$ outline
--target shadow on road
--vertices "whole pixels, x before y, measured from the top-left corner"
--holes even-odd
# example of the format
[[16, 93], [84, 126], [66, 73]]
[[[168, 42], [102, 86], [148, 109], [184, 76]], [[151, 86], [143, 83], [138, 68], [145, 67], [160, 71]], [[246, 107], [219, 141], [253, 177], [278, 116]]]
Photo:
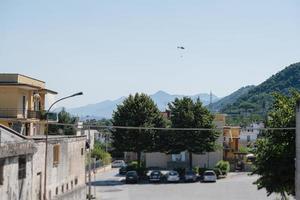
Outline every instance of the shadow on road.
[[114, 186], [123, 185], [124, 183], [120, 181], [116, 180], [104, 180], [102, 181], [95, 181], [90, 184], [93, 186]]

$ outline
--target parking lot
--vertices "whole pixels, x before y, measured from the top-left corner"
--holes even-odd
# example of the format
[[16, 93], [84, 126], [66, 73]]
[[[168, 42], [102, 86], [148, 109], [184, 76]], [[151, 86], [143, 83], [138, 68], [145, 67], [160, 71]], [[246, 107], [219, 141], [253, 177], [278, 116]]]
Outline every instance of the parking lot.
[[226, 179], [220, 179], [215, 183], [203, 183], [199, 182], [191, 183], [154, 183], [126, 184], [124, 182], [124, 177], [118, 175], [118, 169], [111, 170], [112, 171], [96, 176], [96, 181], [94, 181], [92, 191], [96, 193], [96, 199], [107, 200], [170, 200], [180, 200], [184, 199], [193, 200], [197, 200], [201, 199], [208, 200], [265, 200], [281, 199], [273, 195], [267, 197], [265, 190], [257, 190], [255, 185], [251, 184], [256, 180], [257, 176], [248, 176], [247, 173], [230, 173]]

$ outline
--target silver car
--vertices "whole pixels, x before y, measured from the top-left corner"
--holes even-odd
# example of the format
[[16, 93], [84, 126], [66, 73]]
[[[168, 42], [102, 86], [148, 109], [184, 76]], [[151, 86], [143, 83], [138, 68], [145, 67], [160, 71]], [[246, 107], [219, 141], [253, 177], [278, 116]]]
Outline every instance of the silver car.
[[127, 165], [125, 164], [124, 160], [116, 160], [112, 162], [111, 165], [112, 168], [119, 168]]
[[203, 182], [216, 182], [217, 178], [217, 177], [214, 171], [210, 170], [208, 170], [204, 172], [203, 175]]

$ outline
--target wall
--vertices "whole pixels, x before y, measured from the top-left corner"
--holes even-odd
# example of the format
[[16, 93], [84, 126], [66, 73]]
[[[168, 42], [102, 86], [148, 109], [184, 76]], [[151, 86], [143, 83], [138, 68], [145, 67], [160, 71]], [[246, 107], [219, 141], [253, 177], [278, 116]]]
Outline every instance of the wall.
[[27, 154], [26, 159], [26, 177], [27, 178], [18, 180], [18, 156], [11, 157], [5, 158], [5, 164], [3, 170], [3, 176], [4, 174], [3, 181], [4, 179], [3, 185], [0, 185], [0, 191], [1, 199], [14, 200], [31, 200], [32, 198], [32, 180], [31, 182], [32, 176], [32, 156]]
[[[85, 142], [86, 140], [84, 136], [76, 137], [66, 137], [54, 136], [51, 138], [49, 138], [48, 153], [47, 158], [47, 196], [53, 198], [65, 195], [66, 192], [69, 199], [77, 200], [78, 194], [79, 192], [83, 196], [85, 196], [85, 190], [80, 190], [79, 188], [85, 185]], [[43, 186], [44, 180], [44, 168], [45, 160], [40, 158], [45, 158], [45, 144], [44, 140], [36, 140], [38, 150], [33, 158], [34, 168], [34, 172], [33, 183], [34, 193], [38, 192], [40, 183], [42, 186], [42, 191], [44, 192]], [[53, 160], [53, 149], [54, 145], [60, 145], [60, 156], [58, 165], [54, 165]], [[42, 173], [42, 181], [37, 174]], [[33, 198], [33, 200], [38, 200], [37, 198]], [[83, 148], [83, 155], [81, 154]], [[58, 192], [56, 195], [56, 190]]]

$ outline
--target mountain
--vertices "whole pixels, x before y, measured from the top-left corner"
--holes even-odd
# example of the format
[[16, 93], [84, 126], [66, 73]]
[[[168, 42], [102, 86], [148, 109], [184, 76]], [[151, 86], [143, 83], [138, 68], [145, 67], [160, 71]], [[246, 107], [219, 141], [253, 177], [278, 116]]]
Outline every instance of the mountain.
[[237, 99], [246, 94], [251, 90], [255, 88], [254, 84], [249, 86], [246, 86], [241, 88], [229, 95], [215, 102], [210, 106], [211, 110], [215, 112], [219, 112], [220, 110], [226, 106], [234, 103]]
[[274, 75], [269, 78], [265, 81], [259, 85], [251, 89], [247, 92], [238, 98], [232, 103], [221, 108], [221, 112], [226, 113], [251, 113], [255, 114], [262, 115], [266, 114], [271, 105], [273, 100], [272, 93], [277, 92], [284, 94], [289, 94], [289, 90], [293, 88], [299, 90], [300, 90], [300, 62], [291, 65]]
[[[82, 118], [93, 118], [97, 119], [106, 118], [111, 118], [112, 116], [113, 111], [117, 108], [117, 105], [122, 103], [125, 98], [126, 97], [122, 97], [115, 100], [108, 100], [100, 102], [95, 104], [91, 104], [84, 106], [75, 108], [67, 109], [67, 111], [74, 115], [78, 116]], [[150, 96], [157, 105], [160, 110], [163, 111], [167, 108], [168, 103], [172, 101], [176, 98], [181, 98], [188, 95], [172, 95], [167, 93], [163, 91], [159, 91], [154, 94]], [[195, 100], [198, 98], [202, 101], [204, 105], [208, 105], [210, 101], [210, 94], [204, 93], [188, 96]], [[212, 102], [215, 102], [220, 99], [216, 96], [212, 94]]]

